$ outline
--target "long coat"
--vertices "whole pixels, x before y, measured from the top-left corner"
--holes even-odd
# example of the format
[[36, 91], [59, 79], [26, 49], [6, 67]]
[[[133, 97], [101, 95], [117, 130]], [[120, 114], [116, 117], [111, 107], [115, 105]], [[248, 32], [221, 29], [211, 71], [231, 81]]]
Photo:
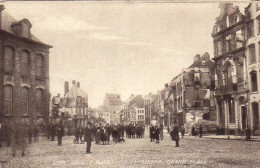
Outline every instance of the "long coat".
[[174, 127], [170, 134], [172, 138], [173, 141], [179, 141], [180, 140], [179, 137], [179, 126], [177, 125], [175, 126]]

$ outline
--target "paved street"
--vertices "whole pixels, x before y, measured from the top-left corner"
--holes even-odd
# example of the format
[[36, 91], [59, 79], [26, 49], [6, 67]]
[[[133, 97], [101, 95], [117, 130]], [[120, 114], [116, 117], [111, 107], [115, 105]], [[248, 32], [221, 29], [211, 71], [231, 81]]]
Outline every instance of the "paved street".
[[23, 158], [19, 156], [15, 158], [10, 158], [10, 151], [6, 150], [6, 148], [1, 149], [1, 159], [8, 160], [8, 163], [1, 163], [3, 167], [28, 167], [32, 168], [63, 167], [131, 167], [210, 167], [256, 167], [260, 165], [259, 155], [260, 157], [260, 142], [252, 142], [228, 140], [213, 140], [205, 138], [198, 139], [200, 138], [187, 137], [180, 142], [180, 147], [176, 148], [174, 143], [169, 139], [169, 135], [165, 135], [165, 138], [159, 145], [149, 141], [148, 137], [141, 139], [126, 139], [125, 143], [106, 145], [92, 145], [92, 155], [85, 155], [85, 144], [72, 144], [73, 138], [71, 137], [64, 137], [63, 146], [57, 146], [57, 142], [50, 142], [43, 139], [40, 143], [33, 143], [27, 150], [26, 156]]

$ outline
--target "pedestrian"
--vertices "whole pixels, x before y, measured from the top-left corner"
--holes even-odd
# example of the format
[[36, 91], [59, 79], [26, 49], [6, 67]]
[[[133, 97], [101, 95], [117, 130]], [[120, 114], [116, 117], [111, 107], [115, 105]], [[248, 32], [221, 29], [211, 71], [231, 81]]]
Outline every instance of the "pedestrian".
[[192, 136], [196, 136], [196, 131], [194, 126], [192, 126], [191, 133]]
[[77, 144], [79, 143], [79, 127], [77, 127], [74, 132], [75, 140], [74, 142]]
[[91, 124], [92, 126], [91, 122], [88, 122], [87, 125], [86, 129], [85, 127], [84, 137], [84, 141], [87, 143], [86, 148], [86, 154], [91, 154], [90, 150], [91, 146], [92, 136]]
[[11, 142], [12, 156], [15, 157], [16, 155], [16, 150], [19, 149], [21, 150], [21, 155], [22, 157], [25, 156], [26, 142], [26, 133], [27, 135], [26, 125], [20, 121], [15, 121], [17, 122], [13, 122], [11, 128], [12, 132], [11, 133]]
[[185, 130], [184, 126], [181, 126], [181, 130], [182, 140], [184, 138]]
[[162, 141], [163, 139], [163, 125], [161, 123], [160, 128], [160, 137]]
[[150, 140], [151, 138], [150, 142], [154, 141], [154, 126], [152, 124], [150, 127]]
[[199, 130], [199, 137], [202, 138], [202, 132], [203, 130], [202, 125], [200, 125]]
[[176, 147], [179, 147], [179, 139], [180, 141], [179, 136], [179, 127], [175, 121], [173, 129], [170, 133], [172, 140], [176, 142]]
[[28, 126], [27, 133], [29, 144], [33, 143], [32, 142], [32, 128], [29, 124]]
[[117, 126], [114, 126], [114, 128], [112, 132], [112, 135], [115, 143], [117, 143], [120, 135], [119, 136], [119, 131]]
[[160, 129], [158, 125], [155, 126], [154, 135], [155, 140], [156, 138], [156, 143], [159, 143], [160, 141], [159, 142], [160, 138]]
[[57, 132], [58, 146], [61, 146], [62, 144], [62, 138], [64, 135], [64, 125], [63, 127], [62, 122], [60, 122], [57, 127]]
[[38, 138], [38, 130], [37, 125], [34, 125], [33, 128], [33, 132], [34, 140], [36, 143], [39, 139]]
[[84, 144], [84, 140], [82, 139], [84, 135], [84, 130], [81, 126], [79, 129], [79, 139], [81, 144]]

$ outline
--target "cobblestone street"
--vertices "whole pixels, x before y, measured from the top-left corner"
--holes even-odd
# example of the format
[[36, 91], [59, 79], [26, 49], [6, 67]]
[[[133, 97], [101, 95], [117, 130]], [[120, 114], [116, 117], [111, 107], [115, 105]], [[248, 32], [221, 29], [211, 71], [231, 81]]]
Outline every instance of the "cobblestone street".
[[127, 138], [125, 143], [121, 143], [108, 145], [97, 145], [92, 143], [92, 155], [85, 155], [85, 149], [86, 145], [72, 143], [74, 137], [65, 137], [62, 146], [57, 146], [57, 142], [50, 142], [44, 139], [43, 139], [38, 143], [34, 143], [27, 148], [26, 156], [23, 158], [19, 155], [13, 159], [8, 148], [1, 148], [1, 158], [8, 161], [5, 163], [1, 163], [1, 167], [28, 167], [33, 168], [62, 167], [122, 167], [203, 167], [258, 167], [260, 164], [259, 155], [260, 157], [260, 142], [251, 142], [231, 140], [218, 140], [214, 139], [186, 137], [180, 141], [180, 147], [176, 148], [174, 142], [170, 140], [169, 135], [165, 133], [165, 139], [159, 144], [157, 144], [150, 142], [147, 136], [143, 139], [129, 139]]

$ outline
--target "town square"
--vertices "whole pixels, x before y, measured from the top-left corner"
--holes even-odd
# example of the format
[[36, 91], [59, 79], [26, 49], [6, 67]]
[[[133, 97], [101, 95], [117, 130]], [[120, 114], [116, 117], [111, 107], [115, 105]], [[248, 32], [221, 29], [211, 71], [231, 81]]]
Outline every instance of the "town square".
[[199, 167], [259, 167], [260, 145], [260, 7], [259, 2], [212, 2], [204, 1], [200, 3], [191, 1], [178, 2], [174, 0], [141, 1], [137, 0], [127, 1], [0, 1], [0, 167], [44, 168], [53, 167]]

